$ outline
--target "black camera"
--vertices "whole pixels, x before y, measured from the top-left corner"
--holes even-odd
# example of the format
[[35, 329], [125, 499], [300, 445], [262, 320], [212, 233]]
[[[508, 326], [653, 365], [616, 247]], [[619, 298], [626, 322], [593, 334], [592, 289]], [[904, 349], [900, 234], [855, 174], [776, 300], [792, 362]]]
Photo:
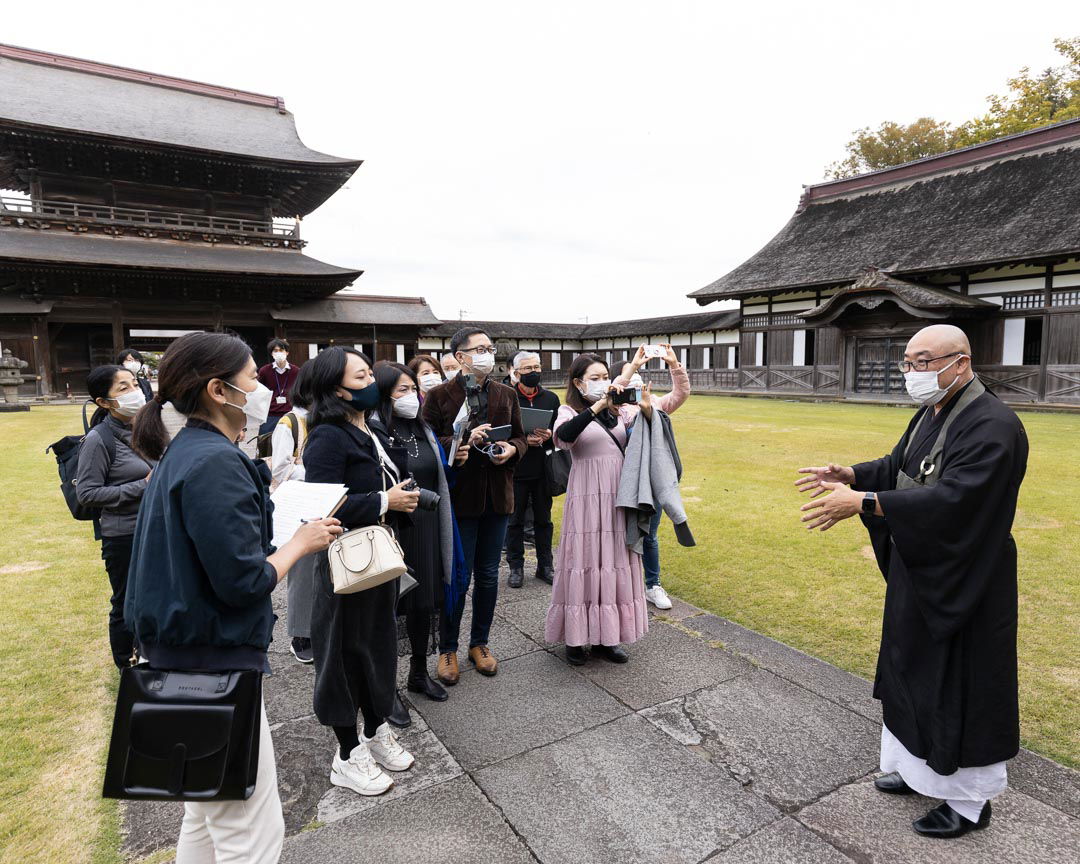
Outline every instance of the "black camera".
[[610, 395], [610, 404], [617, 405], [630, 404], [635, 406], [638, 402], [638, 394], [639, 392], [637, 388], [627, 388], [619, 392], [615, 392]]
[[480, 395], [481, 389], [477, 382], [474, 374], [470, 373], [466, 373], [462, 375], [466, 393], [466, 400], [468, 407], [469, 414], [472, 416], [479, 416], [482, 407]]
[[440, 503], [441, 497], [437, 492], [421, 488], [414, 478], [410, 474], [410, 482], [401, 488], [405, 491], [419, 491], [418, 508], [428, 511], [436, 511]]

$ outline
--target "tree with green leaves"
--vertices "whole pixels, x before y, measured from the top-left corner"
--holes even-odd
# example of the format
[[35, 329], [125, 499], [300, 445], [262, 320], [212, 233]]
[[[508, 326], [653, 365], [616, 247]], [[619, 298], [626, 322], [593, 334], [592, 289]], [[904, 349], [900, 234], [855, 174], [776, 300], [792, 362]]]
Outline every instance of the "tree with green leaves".
[[825, 169], [831, 178], [839, 179], [900, 164], [961, 147], [992, 140], [1045, 125], [1080, 117], [1080, 36], [1072, 39], [1055, 39], [1054, 46], [1065, 62], [1033, 76], [1027, 66], [1007, 82], [1008, 90], [1004, 95], [993, 95], [988, 98], [989, 108], [985, 114], [957, 126], [928, 117], [922, 117], [907, 125], [886, 120], [876, 130], [867, 127], [855, 131], [846, 147], [847, 157]]

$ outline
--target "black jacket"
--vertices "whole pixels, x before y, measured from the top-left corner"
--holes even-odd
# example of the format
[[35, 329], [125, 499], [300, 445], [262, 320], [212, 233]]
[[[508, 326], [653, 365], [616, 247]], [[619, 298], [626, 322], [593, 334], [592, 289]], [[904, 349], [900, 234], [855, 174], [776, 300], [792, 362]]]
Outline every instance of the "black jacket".
[[[515, 481], [531, 481], [545, 476], [545, 453], [554, 449], [554, 441], [550, 439], [543, 446], [528, 446], [526, 453], [515, 468], [514, 477]], [[537, 392], [531, 399], [523, 393], [519, 387], [514, 386], [521, 408], [551, 410], [551, 421], [548, 428], [553, 430], [556, 417], [561, 404], [559, 397], [553, 392], [542, 387], [537, 387]]]
[[152, 474], [136, 522], [124, 617], [153, 666], [160, 668], [213, 669], [263, 669], [274, 622], [270, 596], [277, 583], [277, 574], [266, 558], [272, 551], [272, 508], [267, 489], [269, 477], [234, 444], [214, 428], [193, 421], [178, 433]]

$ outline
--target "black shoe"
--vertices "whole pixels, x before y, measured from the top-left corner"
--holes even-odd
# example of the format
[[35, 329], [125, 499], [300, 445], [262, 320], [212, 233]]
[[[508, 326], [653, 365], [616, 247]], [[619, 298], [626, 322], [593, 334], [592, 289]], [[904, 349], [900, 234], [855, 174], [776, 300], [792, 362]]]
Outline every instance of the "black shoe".
[[535, 578], [550, 585], [553, 585], [553, 572], [550, 567], [541, 565], [536, 569]]
[[511, 588], [521, 588], [524, 580], [524, 573], [522, 567], [512, 567], [510, 570], [508, 580], [508, 586]]
[[621, 645], [610, 646], [598, 645], [593, 647], [593, 652], [613, 663], [620, 664], [624, 664], [628, 662], [629, 656]]
[[311, 641], [309, 638], [295, 637], [291, 640], [290, 650], [297, 661], [302, 664], [309, 664], [313, 663], [313, 655], [311, 645]]
[[992, 813], [991, 803], [987, 801], [983, 807], [978, 822], [972, 822], [962, 816], [945, 803], [931, 810], [923, 817], [912, 822], [914, 831], [923, 836], [939, 839], [950, 839], [962, 836], [970, 831], [984, 829], [989, 825]]
[[393, 710], [386, 720], [391, 726], [400, 729], [407, 728], [412, 725], [412, 721], [410, 713], [400, 698], [400, 694], [396, 692], [395, 697]]
[[909, 787], [898, 772], [892, 772], [875, 779], [874, 784], [877, 790], [885, 793], [899, 795], [905, 795], [914, 794], [914, 790]]
[[436, 702], [443, 702], [448, 700], [448, 693], [443, 687], [429, 676], [425, 667], [418, 669], [414, 667], [411, 669], [407, 684], [408, 692], [421, 694]]
[[589, 654], [588, 650], [583, 646], [566, 646], [566, 657], [568, 664], [576, 666], [582, 666], [587, 662]]

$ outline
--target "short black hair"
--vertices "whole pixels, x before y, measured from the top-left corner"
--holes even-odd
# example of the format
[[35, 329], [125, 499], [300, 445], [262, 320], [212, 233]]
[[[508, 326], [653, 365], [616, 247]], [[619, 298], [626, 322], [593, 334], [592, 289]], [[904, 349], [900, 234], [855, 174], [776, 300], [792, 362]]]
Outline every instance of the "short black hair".
[[275, 349], [279, 348], [283, 349], [287, 352], [289, 348], [288, 342], [283, 339], [279, 338], [272, 338], [267, 346], [268, 353], [272, 353]]
[[139, 351], [131, 348], [124, 348], [119, 353], [117, 357], [116, 365], [122, 366], [125, 358], [130, 357], [141, 364], [144, 362], [144, 358]]
[[487, 336], [490, 340], [490, 335], [483, 329], [472, 327], [466, 327], [458, 330], [451, 339], [450, 346], [451, 353], [456, 354], [461, 348], [461, 346], [470, 340], [472, 336], [479, 334]]
[[[310, 400], [308, 432], [325, 423], [345, 425], [356, 415], [356, 409], [348, 402], [338, 396], [336, 391], [341, 385], [349, 355], [357, 356], [372, 368], [370, 357], [360, 351], [351, 347], [333, 346], [323, 350], [314, 358], [307, 361], [303, 367], [311, 367], [306, 382], [305, 390]], [[374, 379], [369, 386], [376, 386]]]

